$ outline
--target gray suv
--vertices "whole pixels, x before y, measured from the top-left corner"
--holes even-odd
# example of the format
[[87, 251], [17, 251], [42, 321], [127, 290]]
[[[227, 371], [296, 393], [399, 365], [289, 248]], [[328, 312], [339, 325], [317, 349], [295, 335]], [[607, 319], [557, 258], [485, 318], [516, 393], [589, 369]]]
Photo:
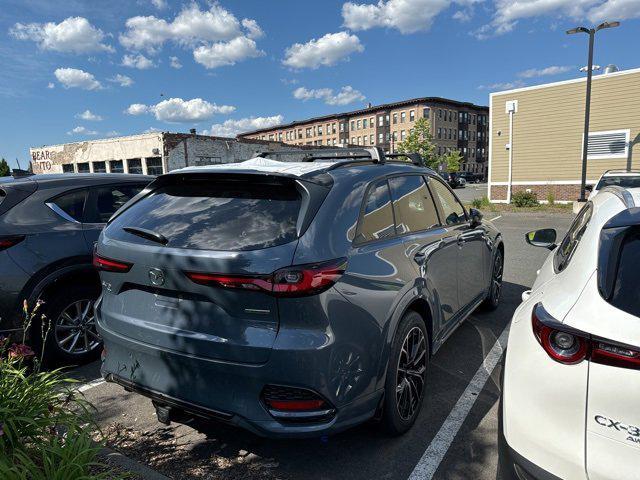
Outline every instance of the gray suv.
[[153, 399], [160, 422], [181, 421], [197, 416], [226, 421], [262, 435], [277, 437], [313, 436], [334, 433], [378, 415], [389, 432], [396, 435], [409, 430], [421, 409], [430, 358], [463, 320], [482, 304], [495, 309], [500, 298], [504, 249], [500, 233], [475, 210], [467, 211], [442, 179], [413, 156], [414, 163], [400, 161], [375, 148], [308, 151], [304, 162], [279, 162], [259, 157], [238, 164], [187, 168], [161, 176], [110, 221], [98, 241], [95, 260], [101, 271], [103, 292], [95, 307], [98, 328], [105, 342], [102, 369], [104, 378]]
[[27, 302], [30, 311], [39, 299], [44, 301], [38, 312], [51, 320], [52, 326], [44, 346], [41, 340], [40, 314], [36, 316], [28, 335], [32, 344], [39, 349], [44, 347], [47, 358], [66, 363], [82, 363], [98, 353], [101, 344], [93, 322], [93, 304], [100, 292], [99, 278], [92, 264], [92, 249], [102, 229], [111, 215], [154, 178], [149, 176], [118, 174], [62, 174], [58, 175], [28, 175], [17, 178], [5, 177], [0, 179], [0, 336], [11, 336], [21, 340], [24, 322], [23, 301]]

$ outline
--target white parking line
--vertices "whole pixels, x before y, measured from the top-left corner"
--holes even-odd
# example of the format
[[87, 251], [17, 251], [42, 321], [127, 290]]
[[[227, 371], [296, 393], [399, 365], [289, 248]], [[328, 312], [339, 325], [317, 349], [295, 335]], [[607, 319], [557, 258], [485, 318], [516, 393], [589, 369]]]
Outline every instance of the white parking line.
[[490, 220], [490, 221], [494, 221], [500, 218], [502, 218], [502, 215], [500, 215], [496, 217], [491, 219]]
[[508, 325], [502, 332], [485, 358], [483, 362], [449, 414], [438, 432], [410, 475], [408, 480], [428, 480], [432, 479], [463, 423], [473, 406], [484, 386], [501, 357], [508, 337]]
[[77, 391], [82, 393], [102, 384], [105, 383], [105, 380], [101, 378], [98, 378], [82, 385], [77, 388]]

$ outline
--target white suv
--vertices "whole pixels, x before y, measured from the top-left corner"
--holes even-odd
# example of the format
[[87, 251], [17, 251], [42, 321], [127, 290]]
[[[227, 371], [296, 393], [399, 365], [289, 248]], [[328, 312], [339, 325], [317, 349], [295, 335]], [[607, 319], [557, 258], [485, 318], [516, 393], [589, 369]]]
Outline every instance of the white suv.
[[640, 171], [636, 170], [606, 170], [592, 189], [589, 195], [589, 199], [593, 198], [600, 190], [607, 186], [617, 186], [625, 188], [635, 188], [640, 187]]
[[555, 245], [556, 231], [547, 229], [528, 233], [525, 238], [528, 243], [553, 250], [541, 269], [531, 291], [526, 292], [512, 319], [504, 367], [499, 440], [499, 479], [582, 479], [597, 480], [640, 479], [640, 207], [640, 188], [606, 187], [583, 207], [559, 246]]

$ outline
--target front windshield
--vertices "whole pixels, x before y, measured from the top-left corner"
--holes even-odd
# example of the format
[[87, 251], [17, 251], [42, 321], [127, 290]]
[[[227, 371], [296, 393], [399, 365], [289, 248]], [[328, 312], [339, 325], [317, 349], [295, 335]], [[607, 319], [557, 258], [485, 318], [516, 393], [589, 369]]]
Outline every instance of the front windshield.
[[603, 188], [607, 186], [619, 186], [625, 188], [635, 188], [640, 187], [640, 175], [621, 175], [619, 176], [606, 176], [601, 179], [597, 186], [597, 190], [601, 190]]

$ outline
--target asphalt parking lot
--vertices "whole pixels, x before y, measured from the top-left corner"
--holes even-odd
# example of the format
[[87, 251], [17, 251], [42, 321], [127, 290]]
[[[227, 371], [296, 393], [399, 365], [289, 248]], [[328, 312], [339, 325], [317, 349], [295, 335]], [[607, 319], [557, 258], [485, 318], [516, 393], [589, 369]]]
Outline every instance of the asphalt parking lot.
[[[173, 424], [168, 428], [158, 423], [150, 401], [112, 384], [100, 383], [97, 362], [75, 370], [74, 375], [88, 384], [83, 387], [86, 396], [97, 408], [96, 419], [113, 444], [124, 454], [146, 464], [172, 478], [235, 479], [243, 478], [388, 479], [495, 479], [497, 460], [497, 407], [499, 395], [500, 355], [505, 345], [507, 326], [524, 290], [530, 287], [548, 251], [531, 247], [524, 243], [523, 234], [531, 229], [547, 227], [556, 228], [562, 236], [573, 218], [570, 214], [505, 214], [493, 220], [505, 238], [506, 258], [503, 300], [498, 310], [491, 313], [476, 313], [457, 330], [431, 361], [428, 382], [428, 390], [421, 414], [412, 430], [402, 437], [390, 438], [381, 433], [372, 422], [333, 437], [312, 440], [278, 441], [260, 438], [240, 430], [212, 423], [187, 426]], [[487, 214], [489, 220], [499, 215]]]
[[461, 201], [466, 204], [470, 203], [473, 199], [482, 199], [487, 193], [487, 184], [485, 183], [478, 184], [470, 183], [463, 188], [459, 188], [455, 190], [456, 194]]

